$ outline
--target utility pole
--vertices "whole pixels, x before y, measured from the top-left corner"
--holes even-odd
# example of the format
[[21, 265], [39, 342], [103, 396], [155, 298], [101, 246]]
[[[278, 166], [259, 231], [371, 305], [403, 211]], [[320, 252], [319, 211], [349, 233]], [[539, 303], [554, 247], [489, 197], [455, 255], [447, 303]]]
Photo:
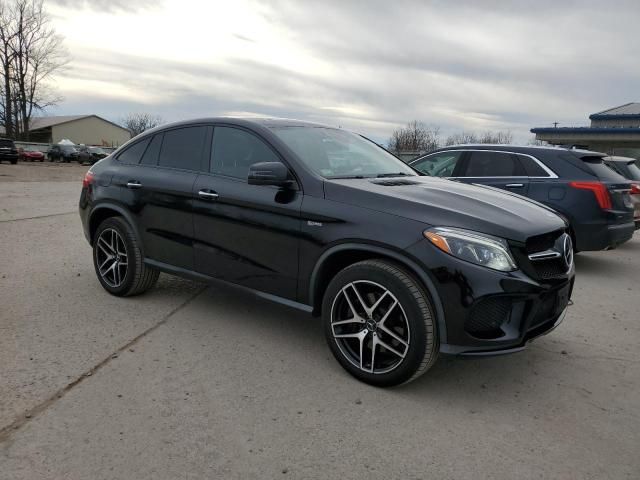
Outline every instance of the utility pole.
[[560, 123], [558, 122], [553, 122], [554, 128], [557, 128], [557, 125]]

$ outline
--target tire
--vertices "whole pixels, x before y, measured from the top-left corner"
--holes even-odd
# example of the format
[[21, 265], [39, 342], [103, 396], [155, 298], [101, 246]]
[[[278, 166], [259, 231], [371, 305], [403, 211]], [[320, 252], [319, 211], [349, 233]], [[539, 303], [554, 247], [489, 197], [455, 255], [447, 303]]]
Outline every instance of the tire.
[[12, 160], [9, 162], [14, 165], [18, 163], [18, 161], [16, 160]]
[[[144, 264], [142, 253], [139, 246], [139, 242], [133, 228], [121, 217], [110, 217], [100, 224], [95, 234], [93, 244], [93, 257], [95, 270], [99, 281], [105, 290], [115, 296], [132, 296], [141, 294], [153, 287], [157, 281], [160, 272]], [[110, 261], [108, 257], [112, 257]]]
[[[426, 372], [436, 361], [439, 350], [439, 344], [433, 305], [427, 293], [414, 277], [397, 264], [381, 259], [374, 259], [356, 263], [343, 269], [331, 280], [323, 297], [322, 314], [326, 340], [337, 361], [355, 378], [371, 385], [387, 387], [409, 382]], [[369, 311], [364, 311], [363, 302]]]

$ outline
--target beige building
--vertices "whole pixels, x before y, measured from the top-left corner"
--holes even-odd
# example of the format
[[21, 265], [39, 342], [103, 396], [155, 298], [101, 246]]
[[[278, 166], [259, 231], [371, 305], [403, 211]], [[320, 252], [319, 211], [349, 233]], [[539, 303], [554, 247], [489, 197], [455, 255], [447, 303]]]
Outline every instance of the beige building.
[[612, 108], [590, 115], [591, 125], [587, 127], [543, 127], [530, 129], [536, 136], [536, 140], [542, 140], [554, 145], [573, 146], [620, 156], [640, 158], [640, 103], [630, 103]]
[[76, 144], [97, 145], [108, 147], [118, 147], [130, 139], [131, 135], [129, 130], [96, 115], [80, 115], [76, 116], [64, 116], [38, 117], [31, 119], [30, 142], [57, 143], [66, 138]]

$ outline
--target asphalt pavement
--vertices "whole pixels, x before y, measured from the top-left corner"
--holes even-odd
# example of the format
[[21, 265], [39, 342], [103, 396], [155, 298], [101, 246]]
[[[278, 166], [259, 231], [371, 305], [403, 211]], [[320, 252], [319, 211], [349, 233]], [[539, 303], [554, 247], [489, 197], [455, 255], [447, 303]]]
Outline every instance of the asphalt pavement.
[[640, 270], [640, 236], [614, 251], [578, 254], [574, 304], [560, 327], [519, 354], [482, 359], [440, 358], [434, 368], [414, 383], [391, 389], [378, 389], [355, 381], [335, 362], [325, 344], [319, 319], [229, 288], [207, 286], [162, 274], [156, 288], [144, 295], [125, 299], [110, 296], [100, 287], [93, 270], [90, 248], [83, 236], [76, 206], [84, 167], [52, 166], [45, 172], [39, 164], [14, 166], [2, 163], [0, 170], [0, 479], [194, 479], [198, 478], [451, 479], [635, 479], [640, 478], [640, 305], [638, 278]]

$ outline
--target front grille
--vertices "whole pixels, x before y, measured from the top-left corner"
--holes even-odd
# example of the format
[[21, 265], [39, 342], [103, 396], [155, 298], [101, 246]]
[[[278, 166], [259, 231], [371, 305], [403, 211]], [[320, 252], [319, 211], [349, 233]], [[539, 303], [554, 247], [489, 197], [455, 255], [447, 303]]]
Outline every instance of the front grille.
[[534, 236], [527, 239], [526, 244], [526, 251], [528, 254], [535, 253], [551, 249], [555, 244], [556, 240], [564, 233], [562, 230], [558, 230], [546, 234]]
[[[525, 245], [525, 253], [526, 257], [522, 259], [526, 264], [525, 270], [536, 279], [541, 280], [550, 280], [562, 278], [566, 275], [568, 268], [564, 256], [564, 245], [563, 241], [565, 233], [562, 229], [556, 231], [528, 238]], [[557, 257], [546, 258], [530, 259], [529, 255], [549, 252], [552, 256], [554, 253]]]
[[478, 338], [498, 338], [504, 335], [501, 327], [509, 318], [512, 306], [512, 300], [507, 297], [491, 297], [480, 301], [476, 304], [470, 313], [465, 325], [465, 330], [470, 334]]
[[564, 276], [567, 272], [567, 268], [565, 263], [562, 258], [557, 258], [555, 259], [532, 262], [535, 271], [539, 279], [543, 279], [544, 280], [558, 278]]

